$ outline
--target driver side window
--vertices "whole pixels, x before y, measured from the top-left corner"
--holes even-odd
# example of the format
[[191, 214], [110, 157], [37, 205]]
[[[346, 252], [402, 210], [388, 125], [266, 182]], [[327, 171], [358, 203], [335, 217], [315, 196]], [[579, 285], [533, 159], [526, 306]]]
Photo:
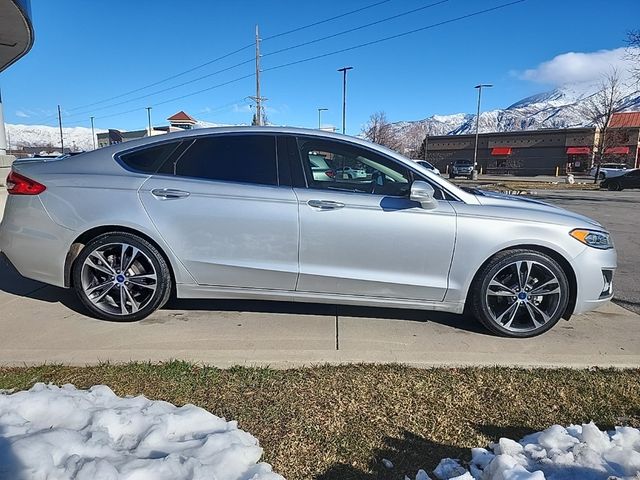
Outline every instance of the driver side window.
[[371, 151], [331, 141], [320, 141], [316, 140], [305, 142], [301, 138], [301, 156], [309, 188], [345, 191], [390, 196], [405, 196], [409, 193], [412, 180], [412, 173], [407, 168]]

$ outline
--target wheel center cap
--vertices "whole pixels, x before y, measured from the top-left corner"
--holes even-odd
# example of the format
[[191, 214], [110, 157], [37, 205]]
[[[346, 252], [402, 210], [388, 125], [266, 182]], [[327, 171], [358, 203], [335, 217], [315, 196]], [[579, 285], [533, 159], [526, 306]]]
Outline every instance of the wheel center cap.
[[521, 292], [518, 294], [518, 298], [521, 300], [526, 300], [527, 298], [527, 294], [525, 292]]
[[116, 278], [117, 282], [122, 283], [125, 281], [125, 277], [123, 275], [119, 274]]

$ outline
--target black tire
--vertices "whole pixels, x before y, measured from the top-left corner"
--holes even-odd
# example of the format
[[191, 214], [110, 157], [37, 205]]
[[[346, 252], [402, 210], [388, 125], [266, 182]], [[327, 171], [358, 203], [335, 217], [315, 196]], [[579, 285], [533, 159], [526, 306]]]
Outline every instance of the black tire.
[[612, 181], [610, 180], [607, 186], [608, 190], [613, 191], [620, 191], [623, 189], [621, 185], [618, 181]]
[[[470, 297], [471, 312], [489, 331], [500, 336], [516, 338], [527, 338], [539, 335], [551, 329], [562, 317], [567, 307], [571, 293], [566, 274], [558, 263], [552, 258], [542, 253], [533, 250], [523, 249], [515, 249], [498, 253], [479, 271], [471, 286]], [[529, 330], [517, 330], [505, 328], [495, 320], [487, 300], [489, 285], [497, 274], [517, 261], [533, 261], [540, 264], [556, 277], [560, 293], [557, 300], [552, 303], [553, 312], [548, 320], [538, 327], [534, 327]], [[519, 311], [520, 306], [516, 306], [517, 315], [524, 319], [527, 318], [527, 308], [523, 308], [522, 312]], [[518, 301], [516, 296], [513, 303]], [[511, 300], [500, 300], [506, 302]], [[549, 296], [549, 301], [553, 300]]]
[[[100, 235], [87, 243], [74, 262], [72, 269], [73, 288], [77, 296], [85, 308], [95, 317], [109, 321], [126, 322], [138, 321], [145, 318], [161, 307], [169, 300], [172, 289], [171, 272], [165, 259], [155, 246], [139, 236], [126, 232], [111, 232]], [[156, 274], [156, 289], [144, 306], [134, 313], [122, 314], [113, 314], [105, 311], [96, 306], [89, 298], [83, 287], [82, 276], [83, 265], [86, 259], [98, 248], [117, 243], [125, 243], [140, 250], [152, 264]]]

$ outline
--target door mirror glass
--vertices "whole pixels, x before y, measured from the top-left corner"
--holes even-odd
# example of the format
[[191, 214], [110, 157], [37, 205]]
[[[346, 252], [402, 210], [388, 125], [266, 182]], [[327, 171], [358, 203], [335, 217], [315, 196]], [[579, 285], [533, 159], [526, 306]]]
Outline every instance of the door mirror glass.
[[421, 204], [422, 208], [429, 209], [435, 208], [437, 205], [437, 200], [434, 198], [435, 192], [434, 188], [428, 183], [424, 181], [420, 180], [415, 180], [411, 185], [410, 195], [410, 199]]

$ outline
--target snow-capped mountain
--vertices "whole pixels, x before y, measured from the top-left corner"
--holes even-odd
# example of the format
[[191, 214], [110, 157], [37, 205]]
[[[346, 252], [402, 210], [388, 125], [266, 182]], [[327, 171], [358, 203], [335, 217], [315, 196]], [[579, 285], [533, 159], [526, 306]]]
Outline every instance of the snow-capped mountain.
[[[13, 149], [23, 147], [60, 147], [60, 133], [58, 127], [39, 125], [6, 124], [7, 135], [9, 146]], [[93, 148], [92, 133], [90, 128], [82, 127], [63, 127], [63, 135], [65, 148], [70, 148], [75, 151], [89, 150]], [[96, 134], [107, 131], [95, 129]]]
[[[579, 84], [566, 86], [525, 98], [503, 109], [482, 112], [479, 119], [479, 129], [480, 133], [557, 128], [566, 128], [588, 126], [589, 122], [582, 113], [585, 103], [597, 90], [597, 86]], [[437, 115], [416, 121], [404, 121], [392, 123], [392, 127], [407, 149], [412, 147], [417, 136], [431, 135], [460, 134], [470, 134], [475, 132], [476, 115], [459, 113], [451, 115]], [[640, 110], [640, 90], [626, 87], [623, 105], [625, 110]]]

